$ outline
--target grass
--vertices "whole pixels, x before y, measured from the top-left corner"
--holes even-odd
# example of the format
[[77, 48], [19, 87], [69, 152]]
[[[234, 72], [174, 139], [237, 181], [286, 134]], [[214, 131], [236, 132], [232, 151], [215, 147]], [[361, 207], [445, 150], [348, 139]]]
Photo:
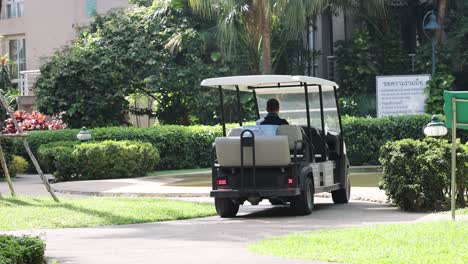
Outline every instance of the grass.
[[464, 215], [468, 215], [468, 208], [463, 208], [465, 209], [460, 209], [456, 210], [456, 214]]
[[215, 211], [213, 205], [205, 203], [196, 203], [164, 199], [142, 198], [102, 198], [98, 197], [86, 198], [61, 198], [61, 203], [56, 203], [50, 198], [42, 198], [26, 197], [24, 198], [6, 198], [0, 199], [0, 230], [36, 229], [47, 228], [59, 228], [86, 227], [110, 225], [130, 224], [152, 222], [185, 219], [215, 215]]
[[389, 225], [382, 225], [330, 230], [308, 233], [294, 234], [284, 237], [267, 239], [249, 246], [250, 250], [258, 253], [283, 257], [313, 260], [331, 261], [345, 263], [464, 263], [468, 263], [468, 222], [464, 221], [455, 222], [443, 221], [438, 222], [411, 224]]

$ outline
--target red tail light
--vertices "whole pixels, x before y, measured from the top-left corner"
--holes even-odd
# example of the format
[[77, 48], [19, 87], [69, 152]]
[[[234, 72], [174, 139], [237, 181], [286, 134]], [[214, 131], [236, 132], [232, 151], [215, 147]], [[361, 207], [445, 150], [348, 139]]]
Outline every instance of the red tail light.
[[223, 178], [219, 179], [216, 180], [216, 185], [221, 186], [229, 185], [228, 184], [228, 183], [227, 179]]
[[288, 178], [288, 181], [287, 179], [288, 184], [293, 184], [294, 182], [293, 178]]

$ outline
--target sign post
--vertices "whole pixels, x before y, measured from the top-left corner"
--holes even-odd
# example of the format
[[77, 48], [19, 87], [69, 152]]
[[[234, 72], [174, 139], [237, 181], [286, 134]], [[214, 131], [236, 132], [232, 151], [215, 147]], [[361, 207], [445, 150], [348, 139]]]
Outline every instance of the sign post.
[[451, 182], [451, 208], [452, 220], [455, 220], [456, 194], [456, 129], [468, 129], [468, 92], [458, 92], [444, 91], [444, 110], [446, 117], [446, 122], [447, 128], [452, 128], [452, 141]]

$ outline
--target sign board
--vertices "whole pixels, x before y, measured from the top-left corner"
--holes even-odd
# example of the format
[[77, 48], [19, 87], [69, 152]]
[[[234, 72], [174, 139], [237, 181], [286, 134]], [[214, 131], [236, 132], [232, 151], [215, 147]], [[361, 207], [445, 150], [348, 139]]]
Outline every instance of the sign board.
[[384, 76], [376, 76], [377, 98], [377, 117], [392, 116], [411, 114], [424, 114], [425, 101], [427, 96], [424, 91], [426, 87], [426, 83], [430, 80], [430, 75], [406, 75]]
[[445, 124], [447, 128], [452, 128], [452, 122], [454, 117], [453, 104], [452, 100], [456, 97], [455, 113], [456, 129], [468, 129], [468, 91], [444, 91], [444, 111], [446, 118]]

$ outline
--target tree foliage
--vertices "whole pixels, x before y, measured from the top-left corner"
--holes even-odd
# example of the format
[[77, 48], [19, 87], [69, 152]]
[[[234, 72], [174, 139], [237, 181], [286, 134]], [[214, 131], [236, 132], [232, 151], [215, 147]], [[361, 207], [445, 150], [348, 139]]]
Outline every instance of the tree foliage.
[[189, 124], [192, 115], [203, 114], [205, 119], [213, 119], [215, 109], [208, 108], [206, 101], [210, 101], [214, 91], [201, 89], [199, 83], [204, 78], [222, 75], [230, 70], [227, 66], [223, 66], [211, 55], [219, 51], [206, 39], [203, 29], [208, 21], [189, 18], [184, 10], [170, 5], [154, 5], [150, 8], [140, 7], [124, 11], [115, 11], [107, 15], [98, 17], [84, 33], [70, 46], [56, 53], [41, 69], [42, 74], [36, 84], [39, 110], [47, 114], [55, 114], [63, 112], [63, 120], [71, 127], [87, 126], [92, 127], [124, 124], [128, 105], [125, 96], [138, 92], [153, 97], [157, 102], [157, 115], [160, 123], [179, 124]]

